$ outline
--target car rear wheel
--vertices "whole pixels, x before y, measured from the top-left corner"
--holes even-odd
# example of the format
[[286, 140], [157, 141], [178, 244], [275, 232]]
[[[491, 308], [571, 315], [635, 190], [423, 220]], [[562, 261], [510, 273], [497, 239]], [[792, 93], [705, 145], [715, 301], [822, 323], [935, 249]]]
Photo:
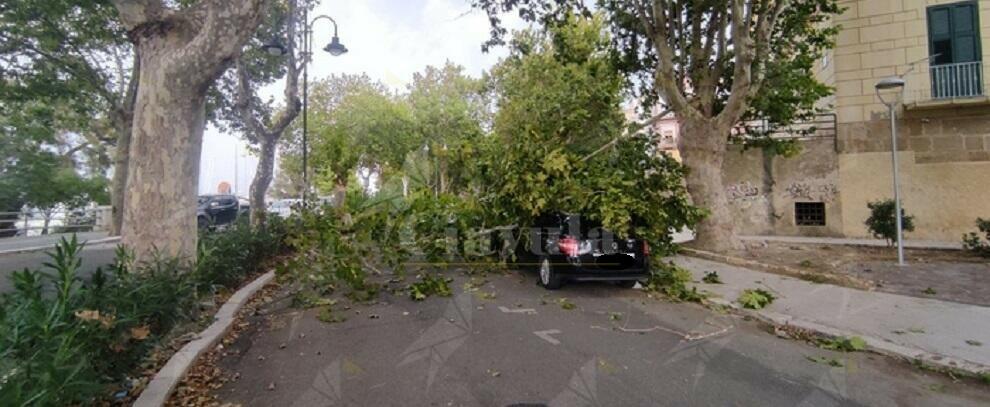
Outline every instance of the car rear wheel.
[[545, 256], [541, 258], [539, 269], [539, 284], [549, 290], [555, 290], [560, 288], [562, 284], [561, 278], [558, 273], [554, 271], [549, 258]]

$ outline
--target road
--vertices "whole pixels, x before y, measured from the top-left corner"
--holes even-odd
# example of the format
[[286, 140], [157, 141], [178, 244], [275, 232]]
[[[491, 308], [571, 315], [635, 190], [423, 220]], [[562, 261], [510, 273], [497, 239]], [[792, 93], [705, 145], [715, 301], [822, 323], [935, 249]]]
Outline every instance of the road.
[[[41, 250], [21, 253], [0, 255], [0, 293], [11, 291], [13, 287], [9, 277], [13, 271], [18, 271], [28, 268], [37, 270], [42, 268], [43, 263], [50, 261], [46, 251]], [[81, 277], [88, 277], [98, 267], [105, 266], [112, 263], [114, 259], [116, 244], [99, 244], [85, 247], [81, 255], [82, 259], [82, 264], [78, 274]]]
[[213, 392], [223, 402], [253, 406], [318, 406], [341, 405], [368, 406], [498, 406], [521, 405], [579, 406], [715, 405], [862, 406], [925, 405], [990, 405], [990, 394], [984, 384], [952, 381], [945, 375], [919, 370], [903, 362], [867, 353], [840, 353], [817, 348], [800, 341], [778, 338], [756, 323], [691, 304], [673, 304], [649, 297], [640, 290], [626, 290], [603, 283], [572, 284], [552, 293], [535, 286], [535, 276], [513, 272], [490, 274], [475, 292], [468, 276], [450, 270], [454, 297], [413, 302], [400, 291], [391, 295], [385, 289], [376, 303], [345, 309], [345, 298], [334, 306], [334, 315], [346, 317], [344, 322], [326, 323], [317, 320], [318, 309], [302, 310], [290, 308], [288, 299], [278, 300], [248, 318], [248, 329], [223, 349], [227, 356], [216, 362], [229, 382]]

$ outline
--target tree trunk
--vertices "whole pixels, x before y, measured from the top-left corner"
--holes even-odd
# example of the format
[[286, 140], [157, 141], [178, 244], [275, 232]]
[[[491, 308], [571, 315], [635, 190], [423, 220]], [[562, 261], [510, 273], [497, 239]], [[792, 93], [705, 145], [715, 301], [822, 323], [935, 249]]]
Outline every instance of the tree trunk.
[[342, 180], [337, 180], [334, 191], [333, 200], [333, 207], [343, 207], [345, 203], [348, 183], [346, 178]]
[[133, 112], [128, 112], [126, 117], [119, 117], [115, 119], [115, 130], [117, 133], [117, 141], [114, 159], [114, 173], [112, 178], [110, 187], [111, 205], [111, 218], [109, 234], [112, 236], [116, 236], [120, 235], [123, 223], [123, 219], [126, 185], [128, 173], [129, 159], [132, 128], [133, 124], [132, 117]]
[[138, 92], [130, 152], [130, 163], [127, 180], [127, 197], [124, 203], [124, 219], [122, 231], [122, 242], [135, 251], [138, 259], [147, 259], [157, 251], [164, 255], [180, 257], [195, 260], [197, 236], [196, 198], [202, 140], [205, 123], [206, 86], [194, 86], [162, 68], [163, 63], [152, 52], [142, 52], [144, 59], [141, 70], [142, 84]]
[[159, 255], [195, 261], [197, 244], [196, 197], [202, 139], [205, 123], [205, 107], [206, 95], [211, 85], [240, 53], [243, 46], [255, 31], [260, 21], [264, 0], [223, 1], [200, 1], [181, 9], [172, 8], [172, 3], [159, 0], [112, 0], [122, 24], [127, 30], [139, 60], [139, 84], [134, 105], [129, 162], [126, 180], [126, 198], [123, 203], [122, 243], [134, 251], [136, 261], [150, 260]]
[[273, 177], [274, 159], [277, 141], [275, 137], [268, 135], [260, 139], [260, 144], [259, 159], [256, 170], [255, 176], [250, 186], [251, 224], [257, 227], [263, 225], [266, 220], [267, 212], [265, 204], [265, 197]]
[[48, 235], [49, 231], [49, 227], [51, 219], [52, 214], [50, 210], [46, 210], [44, 211], [43, 212], [43, 227], [41, 233], [41, 235]]
[[680, 152], [684, 163], [689, 170], [686, 176], [687, 188], [695, 205], [709, 210], [709, 215], [696, 226], [694, 245], [703, 249], [722, 252], [744, 248], [738, 238], [723, 184], [722, 170], [729, 129], [719, 129], [714, 120], [695, 119], [682, 121], [681, 125], [682, 135], [679, 139]]
[[112, 113], [114, 130], [117, 136], [116, 148], [114, 160], [114, 174], [110, 184], [111, 206], [111, 218], [109, 235], [114, 236], [120, 235], [122, 229], [127, 177], [128, 177], [130, 147], [133, 124], [134, 107], [139, 82], [140, 60], [135, 47], [130, 78], [125, 92]]

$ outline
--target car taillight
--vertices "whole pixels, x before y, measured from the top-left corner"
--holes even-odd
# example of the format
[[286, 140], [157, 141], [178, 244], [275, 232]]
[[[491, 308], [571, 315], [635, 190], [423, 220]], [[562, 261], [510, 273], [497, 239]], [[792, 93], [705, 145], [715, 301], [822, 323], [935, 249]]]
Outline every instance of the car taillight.
[[566, 255], [570, 257], [577, 257], [579, 252], [579, 243], [574, 237], [566, 236], [560, 239], [558, 246], [561, 252]]
[[643, 243], [643, 252], [646, 256], [650, 255], [650, 247], [648, 242], [644, 240]]

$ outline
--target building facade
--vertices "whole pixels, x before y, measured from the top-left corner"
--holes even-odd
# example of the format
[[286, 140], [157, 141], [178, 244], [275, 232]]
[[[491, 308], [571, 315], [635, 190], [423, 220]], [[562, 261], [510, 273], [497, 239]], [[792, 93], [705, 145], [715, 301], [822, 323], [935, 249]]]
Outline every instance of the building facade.
[[839, 0], [845, 11], [833, 22], [840, 27], [836, 45], [819, 63], [819, 79], [835, 87], [835, 94], [821, 103], [835, 111], [833, 137], [803, 139], [804, 152], [793, 158], [768, 158], [752, 150], [726, 156], [726, 190], [742, 223], [742, 233], [824, 236], [869, 237], [864, 222], [869, 215], [868, 202], [893, 197], [890, 126], [888, 111], [876, 94], [876, 82], [897, 75], [907, 82], [897, 107], [899, 166], [902, 203], [907, 213], [915, 216], [915, 231], [906, 235], [908, 239], [959, 241], [962, 234], [973, 230], [976, 217], [990, 218], [990, 80], [990, 69], [984, 61], [990, 59], [990, 0]]

